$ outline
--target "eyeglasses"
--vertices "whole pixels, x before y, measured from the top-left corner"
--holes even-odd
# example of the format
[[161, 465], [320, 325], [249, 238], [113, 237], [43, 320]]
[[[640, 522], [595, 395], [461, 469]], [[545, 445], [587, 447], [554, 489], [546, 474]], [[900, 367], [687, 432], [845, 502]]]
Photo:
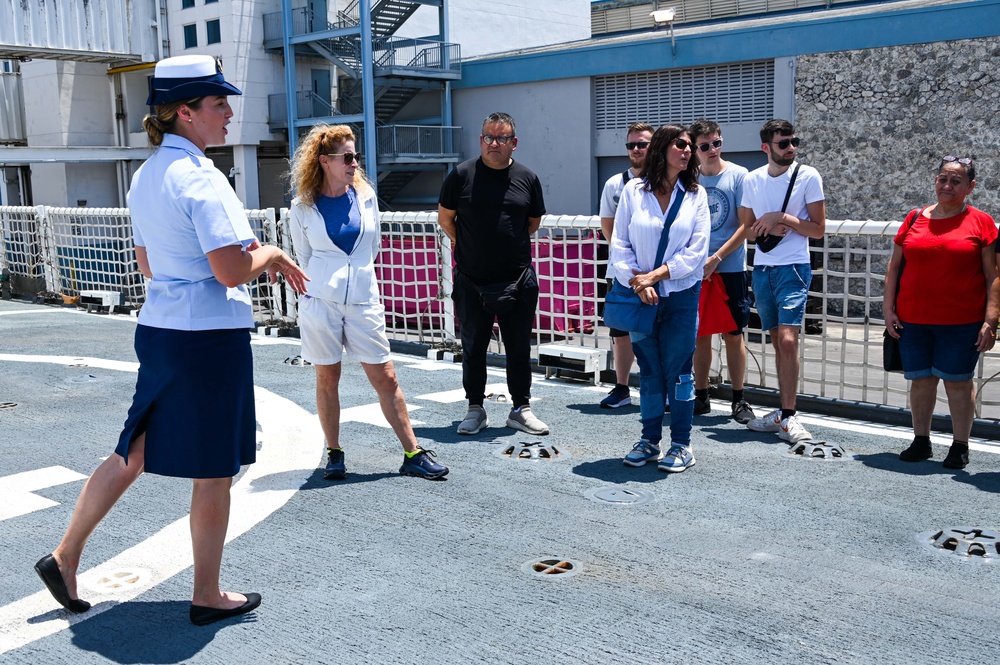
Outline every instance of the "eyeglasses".
[[515, 138], [513, 135], [498, 135], [496, 136], [485, 134], [480, 137], [485, 145], [491, 145], [495, 142], [499, 145], [506, 145], [511, 140]]
[[788, 149], [789, 145], [796, 147], [800, 145], [801, 140], [797, 137], [791, 137], [793, 138], [788, 138], [777, 141], [772, 141], [772, 143], [782, 150]]
[[707, 152], [713, 148], [721, 148], [723, 144], [722, 137], [711, 142], [707, 142], [699, 144], [698, 147], [702, 152]]
[[633, 151], [631, 150], [638, 149], [643, 150], [647, 149], [650, 143], [649, 141], [639, 141], [637, 142], [626, 142], [625, 145], [628, 151]]
[[342, 157], [344, 165], [349, 165], [353, 162], [360, 164], [361, 153], [348, 152], [344, 153], [329, 153], [325, 156], [332, 157]]
[[973, 159], [968, 157], [959, 157], [952, 155], [947, 155], [942, 158], [942, 162], [948, 163], [952, 162], [956, 162], [964, 166], [971, 166], [973, 163]]
[[676, 148], [682, 151], [689, 148], [693, 146], [692, 142], [683, 139], [677, 138], [673, 143]]

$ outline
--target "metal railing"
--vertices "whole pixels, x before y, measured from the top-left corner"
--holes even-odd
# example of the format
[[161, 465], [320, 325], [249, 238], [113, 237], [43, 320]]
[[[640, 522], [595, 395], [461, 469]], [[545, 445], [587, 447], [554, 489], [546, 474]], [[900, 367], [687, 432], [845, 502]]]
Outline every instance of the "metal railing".
[[375, 68], [411, 69], [423, 71], [430, 70], [453, 72], [460, 72], [461, 49], [459, 44], [420, 39], [411, 39], [390, 37], [377, 40], [373, 43], [373, 59]]
[[[337, 20], [331, 23], [326, 16], [318, 16], [309, 7], [292, 8], [292, 35], [295, 36], [330, 30], [354, 27], [360, 24], [359, 17], [352, 20], [343, 12], [337, 12]], [[282, 12], [265, 13], [263, 17], [264, 27], [264, 41], [268, 42], [283, 39]]]
[[458, 156], [461, 133], [461, 127], [448, 127], [417, 125], [392, 125], [377, 126], [377, 149], [380, 157], [405, 157], [422, 158], [434, 156]]
[[[299, 118], [321, 118], [342, 115], [331, 103], [310, 90], [296, 92], [296, 96]], [[272, 127], [288, 127], [287, 108], [287, 95], [283, 93], [268, 94], [268, 124]]]
[[[908, 383], [898, 374], [886, 374], [881, 367], [882, 321], [881, 302], [885, 268], [899, 221], [829, 221], [825, 238], [812, 249], [814, 275], [800, 347], [799, 394], [868, 404], [906, 407]], [[121, 291], [125, 306], [142, 307], [146, 285], [135, 264], [129, 210], [38, 207], [0, 207], [0, 270], [45, 284], [46, 290], [70, 299], [84, 290]], [[387, 332], [392, 339], [436, 345], [455, 343], [456, 320], [452, 300], [452, 247], [432, 212], [399, 212], [382, 214], [382, 250], [376, 265], [387, 321]], [[611, 349], [611, 339], [599, 316], [606, 286], [607, 244], [599, 234], [598, 217], [546, 215], [532, 245], [533, 261], [539, 276], [540, 296], [533, 332], [534, 346], [553, 341], [589, 348]], [[262, 324], [282, 321], [291, 326], [297, 320], [296, 297], [283, 285], [272, 287], [260, 281], [251, 284], [255, 320]], [[975, 374], [977, 416], [1000, 421], [1000, 348], [983, 354]], [[747, 386], [777, 387], [774, 353], [764, 330], [749, 327]], [[281, 246], [294, 257], [286, 210], [247, 211], [251, 223], [262, 242]], [[724, 354], [716, 354], [711, 376], [725, 376]], [[504, 352], [499, 334], [491, 344], [491, 352]]]

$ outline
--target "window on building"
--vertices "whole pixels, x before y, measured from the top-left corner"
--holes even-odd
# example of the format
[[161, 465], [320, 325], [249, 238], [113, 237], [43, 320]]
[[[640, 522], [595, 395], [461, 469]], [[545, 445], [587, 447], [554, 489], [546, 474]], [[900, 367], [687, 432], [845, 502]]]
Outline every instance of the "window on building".
[[193, 8], [195, 5], [195, 0], [181, 0], [181, 7], [182, 9]]
[[207, 32], [207, 38], [206, 43], [210, 44], [221, 43], [220, 19], [208, 20], [206, 24]]
[[193, 24], [183, 26], [184, 34], [184, 42], [185, 48], [193, 48], [198, 46], [197, 35], [197, 26]]
[[218, 0], [205, 0], [205, 5], [210, 4], [218, 2]]

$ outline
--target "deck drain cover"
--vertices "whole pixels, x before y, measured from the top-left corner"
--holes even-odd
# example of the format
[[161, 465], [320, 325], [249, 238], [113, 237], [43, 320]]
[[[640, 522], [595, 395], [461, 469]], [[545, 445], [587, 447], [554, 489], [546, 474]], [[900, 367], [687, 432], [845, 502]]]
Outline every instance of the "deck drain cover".
[[545, 558], [529, 561], [522, 565], [521, 570], [534, 576], [548, 579], [555, 578], [566, 578], [576, 575], [582, 568], [581, 564], [576, 561], [568, 559], [553, 557], [547, 557]]
[[790, 446], [786, 454], [790, 457], [800, 458], [813, 460], [832, 461], [840, 461], [853, 459], [846, 449], [839, 445], [824, 442], [806, 441], [801, 441]]
[[944, 529], [921, 533], [917, 539], [924, 545], [941, 554], [952, 555], [965, 560], [978, 560], [989, 563], [1000, 561], [1000, 533], [993, 530], [962, 526], [957, 526]]
[[515, 460], [525, 460], [536, 461], [566, 459], [570, 454], [554, 445], [537, 442], [520, 442], [502, 446], [493, 453], [500, 457]]
[[0, 409], [7, 409], [16, 407], [17, 404], [12, 402], [0, 402]]
[[106, 593], [113, 593], [123, 590], [132, 589], [144, 586], [149, 582], [151, 575], [148, 570], [135, 568], [131, 569], [118, 569], [102, 574], [88, 583], [88, 587], [97, 592]]
[[651, 502], [654, 496], [651, 492], [620, 487], [602, 487], [589, 489], [583, 494], [593, 502], [624, 506], [632, 506], [645, 504]]

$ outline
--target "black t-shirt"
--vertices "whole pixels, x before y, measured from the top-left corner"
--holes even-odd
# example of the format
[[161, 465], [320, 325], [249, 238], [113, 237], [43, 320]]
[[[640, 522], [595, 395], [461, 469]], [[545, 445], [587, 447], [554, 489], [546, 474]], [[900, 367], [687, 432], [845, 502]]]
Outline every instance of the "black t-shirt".
[[538, 177], [529, 169], [515, 161], [506, 169], [498, 170], [486, 166], [479, 157], [459, 164], [446, 178], [438, 201], [443, 208], [457, 211], [455, 253], [456, 263], [463, 273], [478, 281], [498, 281], [517, 278], [531, 262], [531, 244], [527, 218], [541, 217], [545, 212], [542, 189]]

